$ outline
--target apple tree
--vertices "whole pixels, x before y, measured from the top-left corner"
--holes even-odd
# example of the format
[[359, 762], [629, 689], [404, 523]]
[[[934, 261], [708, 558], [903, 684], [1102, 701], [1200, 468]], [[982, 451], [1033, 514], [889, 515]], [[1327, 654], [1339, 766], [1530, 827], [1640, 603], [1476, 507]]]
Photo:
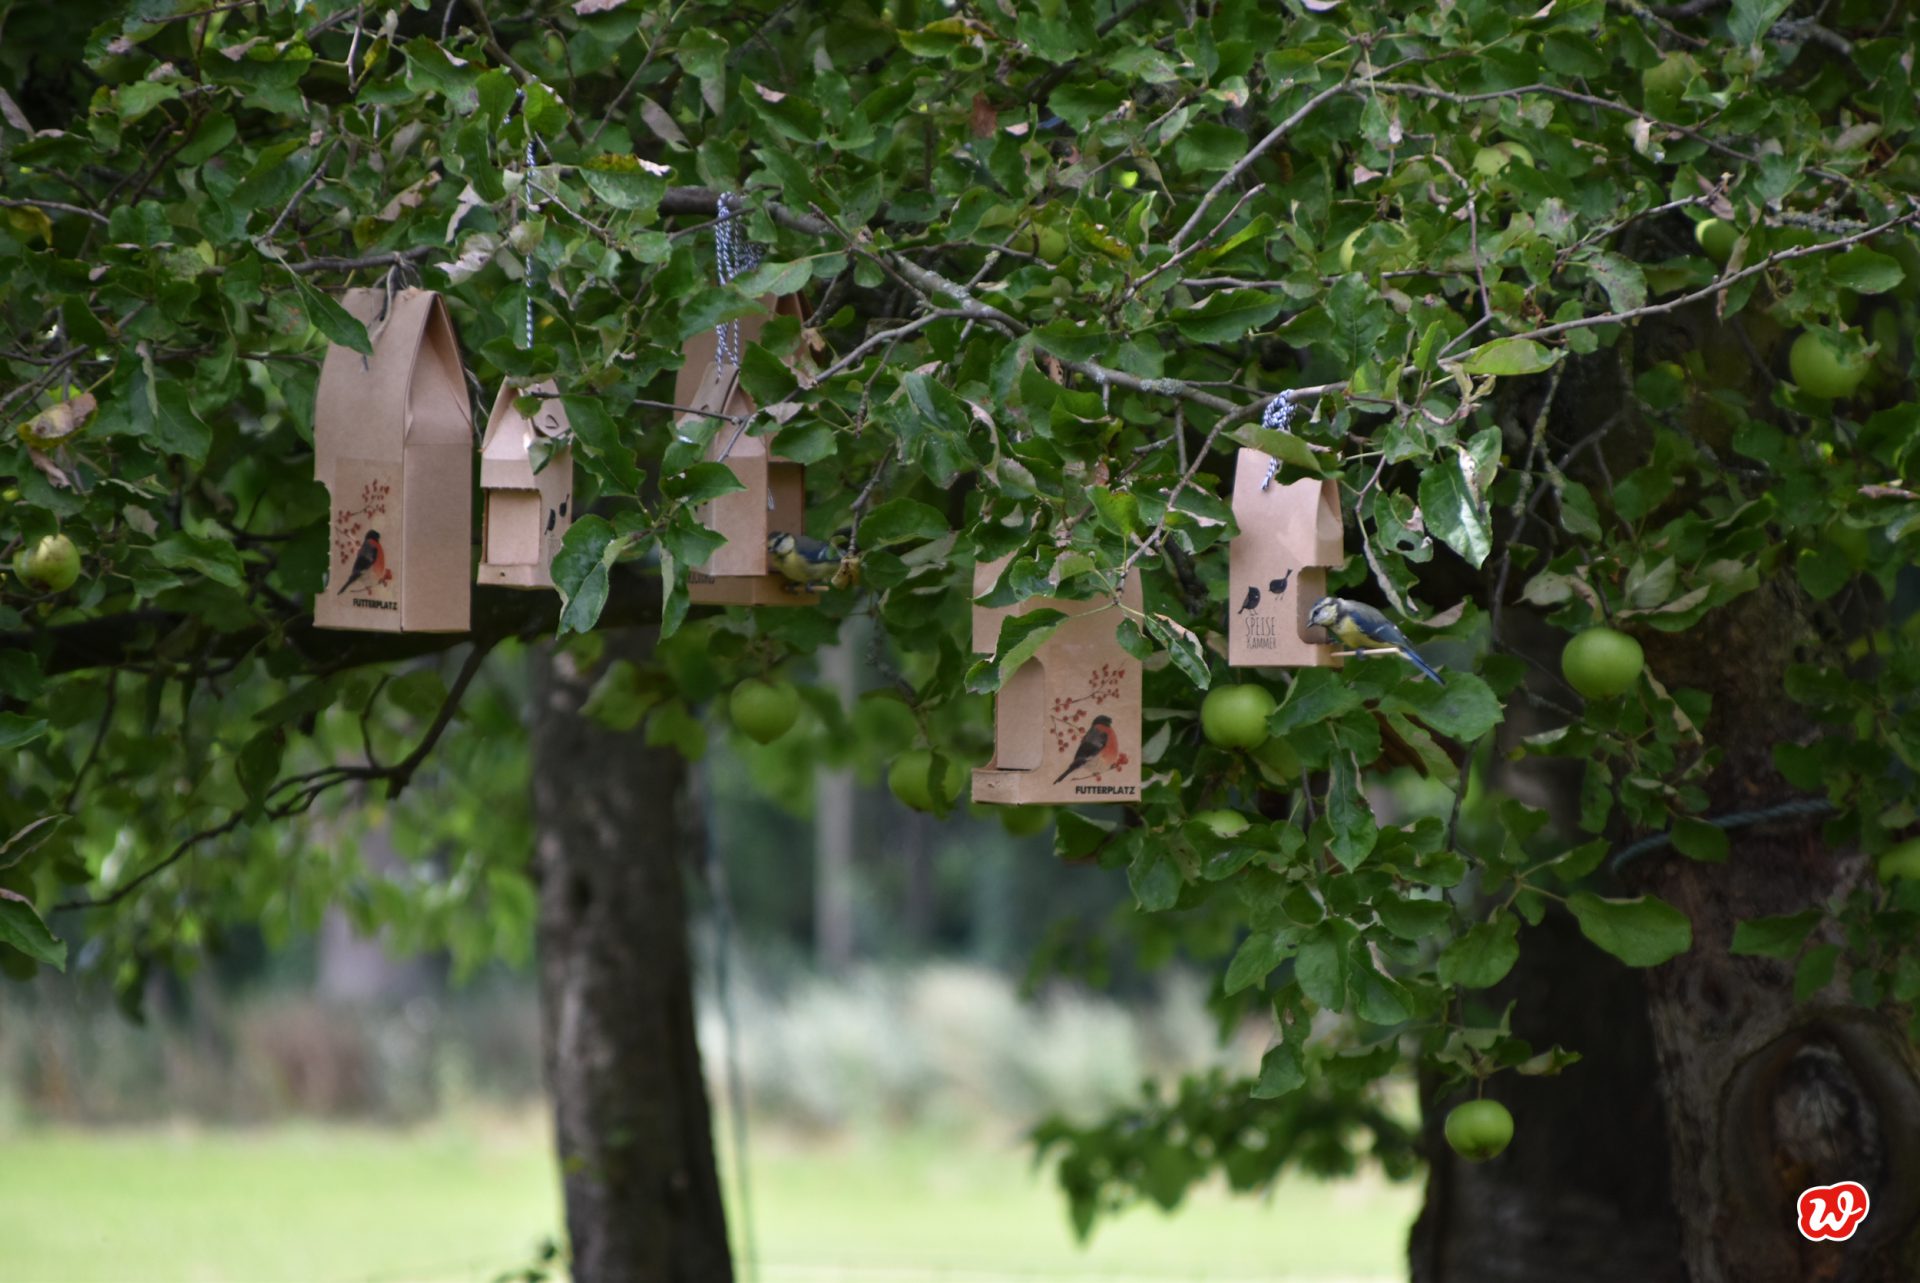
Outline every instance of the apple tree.
[[[1043, 1128], [1080, 1226], [1140, 1198], [1170, 1207], [1211, 1171], [1255, 1189], [1286, 1167], [1430, 1166], [1415, 1278], [1797, 1279], [1907, 1280], [1920, 1260], [1920, 1077], [1914, 1051], [1920, 899], [1900, 844], [1914, 835], [1916, 452], [1916, 15], [1867, 0], [1347, 2], [1336, 0], [830, 0], [824, 3], [78, 0], [0, 6], [1, 541], [15, 570], [0, 601], [0, 739], [16, 761], [1, 806], [0, 963], [84, 967], [132, 988], [242, 921], [291, 930], [332, 899], [488, 957], [537, 917], [550, 1000], [586, 980], [613, 1065], [647, 1054], [617, 1033], [623, 996], [681, 1049], [647, 1096], [555, 1076], [564, 1135], [619, 1135], [568, 1175], [577, 1276], [711, 1278], [726, 1268], [681, 960], [621, 994], [646, 961], [598, 952], [673, 884], [673, 746], [698, 751], [700, 705], [829, 643], [854, 614], [876, 621], [885, 691], [933, 776], [987, 756], [992, 697], [1017, 655], [968, 653], [973, 566], [1010, 555], [995, 605], [1048, 595], [1102, 600], [1147, 681], [1140, 803], [1061, 814], [1056, 849], [1129, 882], [1144, 956], [1214, 967], [1222, 1022], [1270, 1021], [1273, 1042], [1257, 1077], [1168, 1084], [1104, 1126]], [[312, 483], [311, 405], [321, 345], [368, 343], [332, 292], [385, 281], [445, 291], [476, 387], [553, 377], [567, 395], [584, 508], [556, 564], [559, 599], [479, 590], [470, 636], [320, 634], [307, 621], [325, 570], [324, 493]], [[691, 609], [685, 576], [717, 547], [699, 507], [733, 483], [703, 456], [717, 421], [675, 429], [671, 382], [687, 337], [798, 291], [808, 319], [772, 318], [740, 362], [757, 410], [736, 425], [806, 465], [811, 533], [858, 547], [863, 581], [806, 609]], [[1292, 673], [1225, 666], [1232, 452], [1246, 444], [1338, 487], [1349, 549], [1331, 591], [1382, 608], [1444, 672], [1433, 684], [1393, 654]], [[534, 721], [537, 891], [526, 879], [526, 837], [478, 825], [452, 866], [399, 887], [318, 840], [308, 814], [486, 778], [490, 741]], [[1800, 1188], [1848, 1178], [1870, 1187], [1874, 1212], [1845, 1249], [1802, 1240], [1792, 1215]], [[1511, 1107], [1511, 1147], [1470, 1166], [1440, 1139], [1447, 1106], [1472, 1096]], [[612, 1227], [666, 1187], [707, 1207], [659, 1259]], [[650, 808], [571, 806], [625, 744], [649, 744]], [[1210, 686], [1259, 684], [1273, 711], [1216, 744], [1198, 715]], [[761, 265], [720, 285], [711, 232], [731, 191]], [[482, 661], [524, 643], [548, 668], [531, 703]], [[1411, 1074], [1429, 1111], [1416, 1135], [1383, 1092]], [[811, 696], [824, 744], [851, 715]]]

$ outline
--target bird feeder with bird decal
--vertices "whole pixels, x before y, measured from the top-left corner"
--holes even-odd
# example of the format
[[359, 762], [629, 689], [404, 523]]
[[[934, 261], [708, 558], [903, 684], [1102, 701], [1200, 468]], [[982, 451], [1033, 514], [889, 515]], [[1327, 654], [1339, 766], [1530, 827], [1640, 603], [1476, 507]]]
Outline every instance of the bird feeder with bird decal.
[[[988, 657], [1000, 652], [1003, 623], [1040, 610], [1058, 610], [1067, 616], [1015, 671], [1004, 674], [994, 702], [994, 753], [988, 764], [973, 771], [972, 797], [975, 802], [1004, 804], [1133, 802], [1138, 799], [1141, 785], [1142, 691], [1139, 662], [1119, 645], [1115, 629], [1127, 616], [1109, 597], [1081, 600], [1034, 597], [1006, 607], [982, 606], [1011, 557], [975, 567], [972, 650]], [[1120, 599], [1137, 618], [1143, 603], [1137, 578], [1125, 584]]]
[[329, 571], [326, 585], [315, 598], [316, 627], [379, 631], [464, 632], [470, 625], [474, 440], [464, 370], [449, 316], [438, 293], [410, 288], [397, 291], [352, 289], [340, 300], [348, 312], [367, 326], [372, 352], [366, 356], [338, 344], [328, 347], [319, 379], [313, 418], [316, 478], [329, 492]]
[[1338, 667], [1342, 657], [1306, 622], [1313, 603], [1325, 594], [1328, 567], [1339, 567], [1346, 559], [1337, 481], [1310, 478], [1283, 484], [1273, 479], [1275, 459], [1262, 451], [1241, 447], [1236, 459], [1232, 509], [1238, 532], [1229, 546], [1228, 664], [1237, 667]]
[[[502, 385], [489, 417], [481, 445], [482, 551], [476, 582], [520, 589], [552, 589], [551, 563], [572, 521], [573, 469], [570, 426], [556, 385], [550, 381], [518, 392], [509, 384]], [[516, 407], [522, 397], [539, 397], [539, 406], [529, 417]]]
[[[776, 606], [817, 605], [820, 594], [802, 591], [768, 567], [769, 535], [781, 531], [798, 535], [805, 532], [804, 466], [773, 453], [766, 438], [746, 433], [743, 420], [757, 408], [741, 384], [738, 364], [721, 360], [716, 333], [705, 329], [686, 340], [676, 386], [675, 404], [686, 408], [676, 422], [687, 430], [706, 430], [713, 415], [724, 416], [709, 442], [706, 459], [726, 465], [743, 487], [701, 505], [700, 522], [727, 540], [706, 563], [690, 569], [687, 579], [688, 599], [695, 603]], [[769, 313], [805, 319], [799, 296], [790, 295], [762, 300]], [[740, 319], [735, 351], [758, 339], [768, 317], [761, 315]]]

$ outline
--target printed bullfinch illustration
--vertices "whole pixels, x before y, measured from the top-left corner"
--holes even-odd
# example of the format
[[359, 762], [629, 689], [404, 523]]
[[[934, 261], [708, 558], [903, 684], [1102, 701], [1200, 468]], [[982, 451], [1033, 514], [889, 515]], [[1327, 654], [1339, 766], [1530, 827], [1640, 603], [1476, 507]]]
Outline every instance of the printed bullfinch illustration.
[[1102, 715], [1095, 718], [1077, 747], [1071, 763], [1053, 782], [1057, 784], [1096, 761], [1100, 770], [1104, 771], [1116, 765], [1119, 754], [1119, 744], [1109, 716]]
[[385, 574], [384, 551], [378, 531], [370, 530], [365, 537], [356, 556], [350, 573], [336, 594], [340, 594], [370, 572], [373, 576], [369, 586], [379, 583]]
[[1309, 626], [1326, 628], [1333, 637], [1343, 645], [1356, 650], [1372, 645], [1389, 646], [1399, 651], [1426, 676], [1437, 683], [1444, 682], [1439, 673], [1416, 652], [1402, 632], [1377, 609], [1364, 603], [1333, 597], [1323, 597], [1313, 604], [1307, 621]]
[[770, 533], [767, 546], [770, 568], [795, 585], [790, 591], [823, 591], [850, 587], [858, 581], [859, 559], [826, 542], [808, 536], [776, 531]]

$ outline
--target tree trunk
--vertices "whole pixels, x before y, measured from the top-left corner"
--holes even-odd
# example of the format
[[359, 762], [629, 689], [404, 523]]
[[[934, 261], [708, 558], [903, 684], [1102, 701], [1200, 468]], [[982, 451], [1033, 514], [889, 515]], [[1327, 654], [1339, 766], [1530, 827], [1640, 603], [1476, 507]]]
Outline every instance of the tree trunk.
[[1540, 1051], [1556, 1043], [1581, 1052], [1582, 1060], [1554, 1078], [1526, 1078], [1506, 1073], [1495, 1079], [1487, 1094], [1510, 1107], [1517, 1121], [1510, 1149], [1489, 1163], [1469, 1163], [1452, 1153], [1440, 1131], [1446, 1111], [1459, 1097], [1435, 1101], [1427, 1090], [1425, 1145], [1430, 1164], [1426, 1201], [1410, 1245], [1413, 1283], [1686, 1283], [1679, 1259], [1679, 1229], [1667, 1179], [1665, 1126], [1659, 1103], [1651, 1033], [1639, 979], [1585, 941], [1569, 915], [1557, 912], [1521, 935], [1521, 963], [1507, 980], [1484, 996], [1492, 1014], [1514, 1002], [1513, 1031]]
[[[612, 733], [579, 713], [592, 682], [567, 654], [536, 658], [533, 785], [537, 831], [535, 875], [539, 890], [538, 944], [545, 1068], [553, 1103], [576, 1283], [727, 1283], [732, 1273], [695, 1026], [681, 855], [694, 847], [683, 762], [672, 750], [645, 748], [636, 735]], [[607, 657], [644, 661], [650, 647], [643, 637], [615, 633], [608, 638]]]
[[[1685, 1215], [1683, 1246], [1691, 1283], [1912, 1283], [1920, 1271], [1920, 1067], [1911, 1044], [1885, 1013], [1856, 1005], [1845, 995], [1845, 974], [1803, 1002], [1796, 999], [1792, 964], [1728, 953], [1737, 922], [1834, 903], [1867, 876], [1865, 858], [1827, 846], [1815, 821], [1733, 830], [1727, 861], [1708, 865], [1664, 852], [1631, 871], [1638, 881], [1685, 912], [1694, 924], [1691, 951], [1645, 975], [1672, 1146], [1673, 1180]], [[1710, 616], [1703, 629], [1649, 649], [1649, 665], [1669, 688], [1692, 686], [1714, 697], [1708, 735], [1726, 754], [1708, 786], [1714, 816], [1763, 808], [1793, 796], [1772, 765], [1771, 748], [1807, 732], [1805, 711], [1780, 694], [1800, 629], [1795, 604], [1765, 587]], [[1871, 1213], [1845, 1244], [1806, 1241], [1797, 1228], [1796, 1197], [1806, 1187], [1847, 1180], [1866, 1186]]]

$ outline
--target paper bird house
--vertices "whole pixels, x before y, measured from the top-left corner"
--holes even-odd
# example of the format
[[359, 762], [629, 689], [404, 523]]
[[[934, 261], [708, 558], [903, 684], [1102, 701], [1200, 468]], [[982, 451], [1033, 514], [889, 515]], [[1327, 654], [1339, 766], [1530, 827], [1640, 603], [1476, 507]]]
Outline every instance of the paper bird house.
[[340, 345], [329, 346], [320, 374], [314, 412], [315, 477], [330, 492], [329, 570], [327, 583], [315, 599], [315, 626], [378, 631], [464, 632], [469, 626], [472, 573], [473, 432], [464, 371], [451, 323], [438, 293], [421, 290], [355, 289], [341, 299], [346, 309], [368, 327], [372, 350], [368, 357]]
[[1237, 452], [1232, 508], [1238, 531], [1229, 548], [1228, 664], [1240, 667], [1302, 667], [1339, 666], [1341, 656], [1306, 622], [1313, 603], [1325, 594], [1327, 569], [1344, 563], [1343, 531], [1337, 484], [1333, 479], [1264, 484], [1271, 475], [1272, 456], [1244, 447]]
[[[1123, 803], [1138, 800], [1141, 780], [1142, 693], [1139, 661], [1122, 649], [1114, 632], [1126, 615], [1107, 598], [1084, 600], [1030, 598], [1010, 607], [972, 607], [972, 649], [983, 656], [997, 653], [1004, 621], [1042, 609], [1058, 610], [1069, 616], [1015, 672], [1005, 674], [994, 702], [994, 755], [986, 765], [972, 771], [972, 797], [975, 802], [1007, 804], [1056, 803]], [[1010, 558], [976, 566], [973, 591], [976, 599], [990, 592]], [[1122, 600], [1136, 613], [1142, 608], [1137, 576], [1122, 590]]]
[[[518, 392], [506, 383], [501, 388], [490, 415], [481, 446], [482, 550], [477, 582], [521, 589], [552, 589], [551, 562], [571, 523], [573, 473], [570, 426], [555, 383], [548, 382]], [[541, 397], [539, 408], [529, 417], [516, 410], [515, 400], [528, 396]]]
[[[676, 404], [704, 414], [682, 414], [679, 421], [692, 429], [711, 414], [728, 415], [712, 438], [705, 458], [726, 465], [744, 487], [702, 505], [701, 522], [727, 540], [705, 564], [689, 570], [688, 598], [695, 603], [791, 606], [817, 605], [819, 594], [793, 590], [786, 578], [769, 571], [766, 545], [771, 532], [805, 533], [805, 491], [803, 466], [772, 453], [767, 440], [744, 432], [741, 420], [756, 409], [751, 396], [740, 386], [738, 365], [718, 360], [716, 335], [705, 329], [689, 339], [683, 347], [684, 361], [676, 382]], [[762, 300], [775, 315], [803, 316], [797, 295]], [[757, 315], [739, 320], [739, 344], [757, 341], [767, 318]]]

